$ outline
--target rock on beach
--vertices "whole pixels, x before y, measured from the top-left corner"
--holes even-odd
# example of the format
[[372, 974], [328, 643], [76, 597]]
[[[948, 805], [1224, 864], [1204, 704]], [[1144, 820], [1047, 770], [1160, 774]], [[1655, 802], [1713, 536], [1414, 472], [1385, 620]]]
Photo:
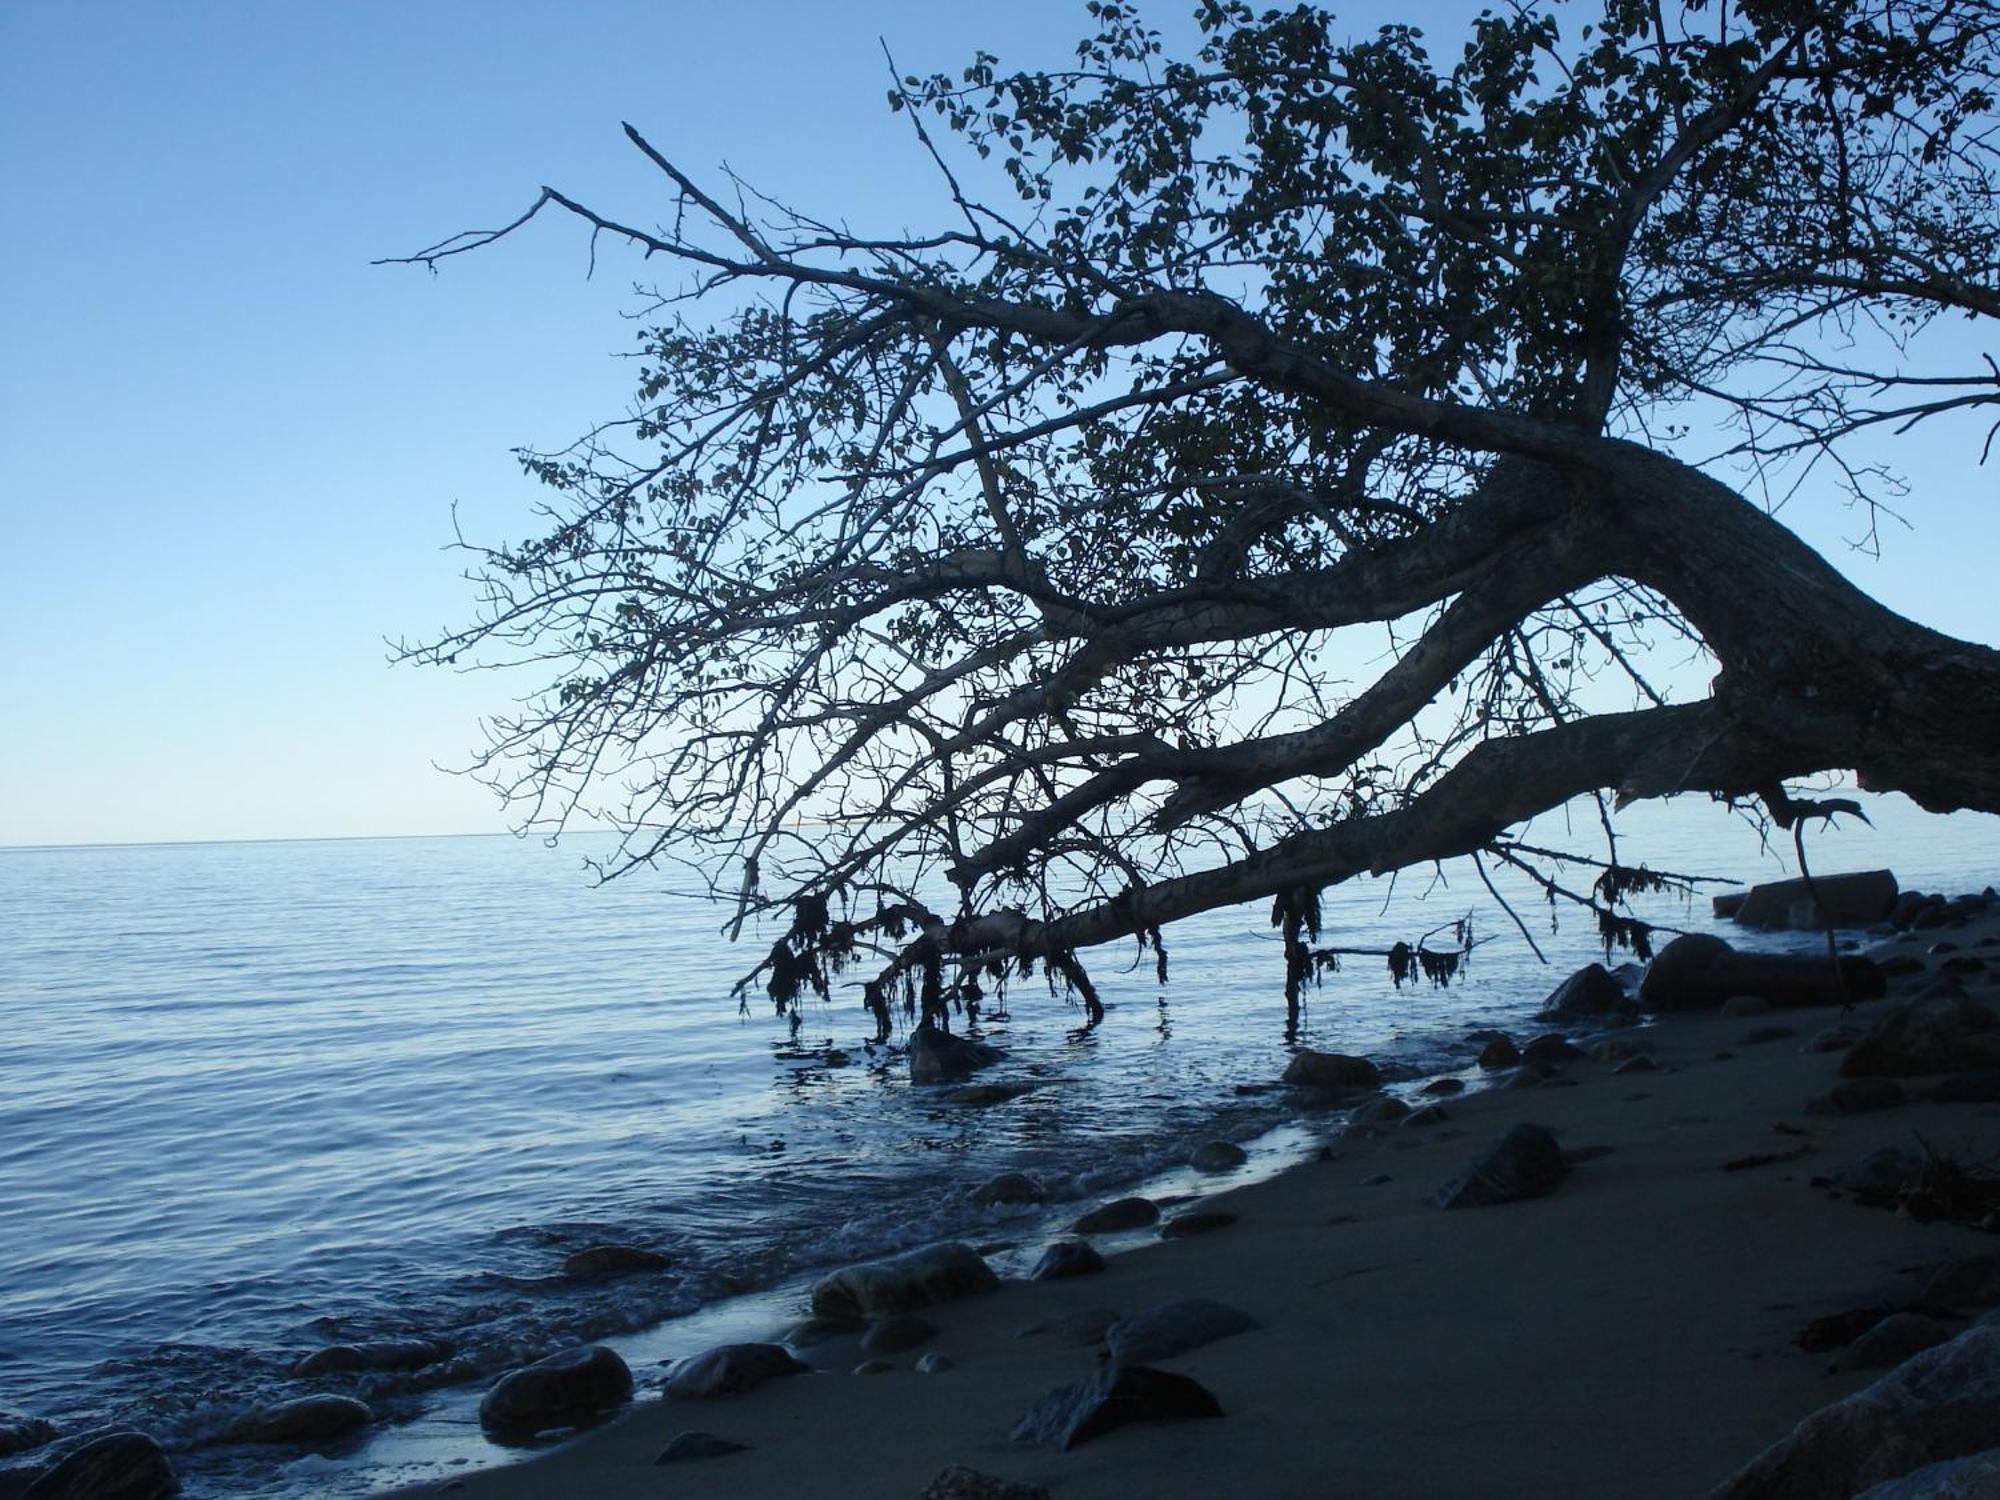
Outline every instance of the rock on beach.
[[781, 1344], [749, 1342], [717, 1346], [676, 1364], [666, 1384], [667, 1393], [680, 1399], [703, 1400], [746, 1393], [774, 1378], [802, 1373], [810, 1369]]
[[999, 1278], [972, 1247], [959, 1242], [946, 1242], [851, 1266], [826, 1276], [812, 1289], [811, 1310], [818, 1316], [857, 1319], [880, 1318], [963, 1297], [990, 1292], [999, 1286]]
[[1050, 1390], [1015, 1422], [1010, 1434], [1013, 1441], [1061, 1449], [1066, 1451], [1118, 1427], [1137, 1422], [1214, 1418], [1224, 1415], [1215, 1397], [1191, 1377], [1137, 1365], [1115, 1364], [1087, 1378]]
[[372, 1410], [358, 1399], [338, 1394], [317, 1394], [267, 1406], [244, 1415], [229, 1427], [227, 1441], [244, 1444], [317, 1442], [341, 1437], [369, 1425], [375, 1419]]
[[165, 1452], [152, 1437], [133, 1431], [113, 1431], [84, 1442], [22, 1491], [19, 1500], [166, 1500], [180, 1491], [179, 1480]]
[[508, 1436], [530, 1436], [541, 1430], [584, 1423], [631, 1398], [633, 1379], [624, 1359], [605, 1345], [591, 1345], [564, 1351], [503, 1376], [486, 1394], [479, 1407], [481, 1424], [491, 1431]]
[[1552, 1134], [1543, 1126], [1524, 1122], [1511, 1128], [1501, 1141], [1430, 1198], [1435, 1207], [1450, 1209], [1489, 1206], [1542, 1196], [1552, 1192], [1569, 1170], [1562, 1151]]

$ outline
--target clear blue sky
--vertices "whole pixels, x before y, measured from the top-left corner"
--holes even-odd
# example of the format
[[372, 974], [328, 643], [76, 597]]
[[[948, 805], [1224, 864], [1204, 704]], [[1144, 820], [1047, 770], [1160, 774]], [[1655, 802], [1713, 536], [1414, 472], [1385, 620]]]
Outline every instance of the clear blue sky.
[[[524, 536], [533, 492], [508, 455], [513, 444], [558, 444], [625, 405], [632, 265], [609, 257], [587, 282], [584, 236], [558, 222], [433, 277], [368, 262], [514, 215], [544, 181], [644, 216], [659, 181], [618, 135], [624, 118], [692, 168], [729, 164], [755, 184], [813, 211], [885, 230], [934, 223], [933, 188], [905, 130], [885, 109], [881, 35], [906, 69], [956, 68], [979, 46], [1020, 64], [1061, 62], [1084, 25], [1081, 3], [1035, 0], [997, 8], [916, 0], [502, 3], [6, 0], [0, 17], [0, 844], [502, 830], [507, 825], [483, 787], [437, 772], [477, 742], [476, 718], [529, 684], [387, 667], [382, 640], [463, 621], [472, 600], [445, 545], [455, 501], [472, 536]], [[1839, 551], [1852, 520], [1821, 497], [1785, 517], [1891, 604], [1943, 629], [1993, 642], [2000, 629], [1991, 576], [2000, 543], [1994, 471], [1971, 467], [1969, 425], [1908, 453], [1916, 534], [1894, 536], [1880, 565]], [[1348, 9], [1357, 29], [1422, 13], [1437, 35], [1477, 7], [1438, 1]], [[1158, 19], [1179, 25], [1186, 0], [1166, 0]]]

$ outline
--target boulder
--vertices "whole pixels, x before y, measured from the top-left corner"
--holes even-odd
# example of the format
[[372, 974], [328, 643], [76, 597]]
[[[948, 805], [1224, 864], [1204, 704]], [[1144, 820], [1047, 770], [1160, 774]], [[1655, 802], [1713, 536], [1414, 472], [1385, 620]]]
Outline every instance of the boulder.
[[1048, 1195], [1045, 1187], [1038, 1179], [1021, 1172], [1005, 1172], [990, 1179], [972, 1192], [972, 1201], [979, 1206], [1038, 1204], [1046, 1201]]
[[1919, 1313], [1906, 1311], [1895, 1313], [1879, 1322], [1857, 1338], [1842, 1353], [1836, 1364], [1843, 1370], [1885, 1369], [1900, 1364], [1913, 1355], [1947, 1341], [1960, 1331], [1955, 1325]]
[[772, 1379], [806, 1372], [810, 1367], [799, 1361], [781, 1344], [749, 1342], [718, 1346], [676, 1363], [666, 1384], [667, 1393], [680, 1399], [701, 1400], [744, 1394]]
[[[1925, 1158], [1917, 1152], [1898, 1146], [1885, 1146], [1872, 1151], [1828, 1174], [1829, 1185], [1865, 1201], [1879, 1204], [1892, 1203], [1903, 1188], [1921, 1178], [1928, 1167]], [[1942, 1298], [1945, 1305], [1951, 1305], [1952, 1299]]]
[[1104, 1336], [1113, 1361], [1134, 1365], [1172, 1357], [1237, 1334], [1259, 1328], [1261, 1324], [1247, 1312], [1207, 1298], [1184, 1298], [1156, 1304], [1111, 1325]]
[[918, 1500], [1051, 1500], [1050, 1492], [1042, 1486], [1011, 1481], [955, 1464], [945, 1469], [932, 1479]]
[[1072, 1231], [1079, 1234], [1110, 1233], [1144, 1227], [1157, 1223], [1160, 1216], [1158, 1207], [1150, 1200], [1140, 1197], [1129, 1197], [1116, 1200], [1084, 1214], [1072, 1226]]
[[2000, 1328], [1975, 1327], [1940, 1345], [1913, 1356], [1868, 1387], [1809, 1416], [1712, 1493], [1712, 1500], [1815, 1500], [1852, 1495], [1925, 1466], [1988, 1450], [2000, 1428]]
[[1822, 1029], [1809, 1038], [1801, 1051], [1808, 1053], [1845, 1052], [1861, 1039], [1867, 1028], [1857, 1023], [1844, 1022]]
[[299, 1376], [316, 1376], [324, 1374], [414, 1370], [440, 1361], [448, 1356], [449, 1348], [432, 1340], [406, 1339], [373, 1341], [328, 1346], [308, 1353], [293, 1366], [292, 1373]]
[[811, 1303], [814, 1314], [833, 1317], [874, 1318], [912, 1311], [921, 1307], [991, 1291], [999, 1287], [999, 1278], [973, 1248], [962, 1243], [947, 1242], [852, 1266], [823, 1277], [813, 1288]]
[[345, 1395], [315, 1394], [261, 1408], [239, 1418], [228, 1430], [224, 1440], [233, 1443], [299, 1443], [323, 1441], [341, 1437], [371, 1424], [375, 1415], [365, 1403]]
[[1292, 1058], [1280, 1079], [1284, 1084], [1323, 1090], [1354, 1089], [1374, 1089], [1381, 1084], [1380, 1070], [1371, 1060], [1362, 1057], [1301, 1049]]
[[1508, 1037], [1501, 1035], [1489, 1039], [1482, 1048], [1477, 1059], [1478, 1067], [1488, 1070], [1496, 1070], [1516, 1066], [1520, 1060], [1520, 1052], [1515, 1043]]
[[1880, 1017], [1844, 1055], [1840, 1069], [1845, 1077], [1903, 1077], [1971, 1071], [2000, 1067], [2000, 1018], [1988, 1005], [1969, 999], [1955, 981], [1945, 980], [1931, 986], [1925, 993]]
[[1639, 1005], [1650, 1012], [1716, 1009], [1735, 995], [1759, 996], [1777, 1007], [1837, 1004], [1880, 998], [1886, 991], [1886, 981], [1872, 960], [1861, 957], [1842, 958], [1837, 973], [1827, 958], [1811, 955], [1740, 953], [1720, 938], [1708, 934], [1684, 934], [1667, 943], [1651, 962], [1639, 987]]
[[1544, 1021], [1568, 1021], [1630, 1010], [1631, 1004], [1622, 985], [1601, 963], [1591, 963], [1565, 979], [1544, 1001], [1537, 1016]]
[[857, 1338], [866, 1325], [858, 1320], [850, 1318], [810, 1317], [788, 1328], [782, 1336], [782, 1342], [795, 1349], [809, 1349], [836, 1339], [853, 1337]]
[[1466, 1087], [1463, 1080], [1453, 1077], [1441, 1077], [1430, 1081], [1419, 1090], [1423, 1095], [1437, 1097], [1455, 1096], [1464, 1092]]
[[890, 1360], [879, 1358], [870, 1358], [852, 1367], [851, 1374], [865, 1377], [892, 1373], [896, 1367]]
[[180, 1492], [178, 1479], [164, 1451], [151, 1437], [132, 1431], [113, 1431], [83, 1442], [21, 1492], [20, 1500], [163, 1500]]
[[1511, 1128], [1499, 1143], [1431, 1197], [1432, 1205], [1446, 1210], [1493, 1205], [1543, 1196], [1553, 1191], [1568, 1170], [1560, 1145], [1544, 1126], [1524, 1122]]
[[1000, 1060], [1001, 1054], [996, 1048], [948, 1033], [927, 1021], [911, 1032], [907, 1046], [907, 1057], [912, 1082], [921, 1084], [954, 1081]]
[[630, 1399], [634, 1384], [627, 1364], [615, 1351], [599, 1344], [563, 1351], [505, 1375], [487, 1391], [479, 1407], [480, 1421], [489, 1431], [525, 1437], [549, 1428], [579, 1425]]
[[1418, 1128], [1426, 1128], [1444, 1123], [1449, 1117], [1448, 1112], [1441, 1105], [1433, 1103], [1414, 1110], [1401, 1121], [1401, 1128], [1407, 1129]]
[[748, 1451], [748, 1445], [725, 1439], [704, 1431], [683, 1431], [672, 1437], [654, 1460], [655, 1465], [712, 1459]]
[[860, 1341], [861, 1353], [872, 1356], [895, 1354], [918, 1347], [935, 1339], [940, 1331], [935, 1324], [915, 1315], [903, 1315], [873, 1323]]
[[2000, 1447], [1961, 1458], [1927, 1466], [1866, 1490], [1855, 1500], [1991, 1500], [2000, 1494]]
[[1218, 1140], [1204, 1143], [1194, 1151], [1189, 1164], [1199, 1171], [1213, 1173], [1231, 1170], [1244, 1164], [1247, 1160], [1247, 1153], [1239, 1146], [1231, 1142]]
[[947, 1103], [967, 1106], [989, 1106], [1010, 1102], [1034, 1090], [1038, 1085], [1028, 1082], [994, 1083], [967, 1084], [954, 1089], [944, 1096]]
[[1214, 1418], [1224, 1413], [1212, 1394], [1190, 1377], [1134, 1365], [1115, 1364], [1087, 1378], [1051, 1390], [1035, 1402], [1012, 1427], [1010, 1437], [1017, 1442], [1068, 1450], [1118, 1427], [1136, 1422]]
[[1389, 1094], [1371, 1100], [1354, 1111], [1350, 1121], [1351, 1125], [1368, 1128], [1390, 1126], [1398, 1123], [1411, 1112], [1411, 1106], [1402, 1100]]
[[1801, 878], [1755, 885], [1732, 916], [1741, 925], [1770, 929], [1815, 930], [1831, 927], [1861, 927], [1888, 919], [1897, 907], [1899, 892], [1896, 877], [1888, 870], [1817, 875], [1809, 883]]
[[1660, 1071], [1660, 1065], [1650, 1054], [1638, 1052], [1617, 1063], [1613, 1070], [1614, 1074], [1627, 1075]]
[[1616, 1062], [1648, 1054], [1652, 1045], [1649, 1034], [1623, 1034], [1597, 1038], [1586, 1047], [1586, 1055], [1593, 1060], [1601, 1062]]
[[1521, 1048], [1520, 1056], [1524, 1062], [1551, 1064], [1583, 1057], [1584, 1052], [1559, 1033], [1549, 1033], [1535, 1037]]
[[0, 1412], [0, 1458], [5, 1458], [43, 1446], [57, 1437], [57, 1429], [50, 1423], [43, 1419]]
[[1734, 918], [1742, 908], [1748, 897], [1748, 892], [1738, 891], [1719, 894], [1711, 898], [1712, 915], [1719, 920]]
[[667, 1268], [671, 1263], [667, 1256], [636, 1246], [621, 1244], [603, 1244], [577, 1251], [566, 1258], [563, 1264], [565, 1274], [580, 1278], [598, 1279]]
[[1160, 1238], [1167, 1240], [1181, 1239], [1207, 1233], [1230, 1226], [1237, 1222], [1238, 1216], [1231, 1212], [1216, 1210], [1194, 1210], [1177, 1215], [1165, 1222], [1160, 1229]]
[[1045, 1249], [1030, 1273], [1030, 1281], [1042, 1281], [1071, 1278], [1103, 1272], [1107, 1267], [1104, 1258], [1088, 1242], [1080, 1240], [1061, 1240], [1051, 1244]]
[[914, 1367], [917, 1373], [926, 1375], [946, 1373], [955, 1367], [956, 1362], [949, 1356], [941, 1352], [933, 1351], [921, 1356], [916, 1362]]

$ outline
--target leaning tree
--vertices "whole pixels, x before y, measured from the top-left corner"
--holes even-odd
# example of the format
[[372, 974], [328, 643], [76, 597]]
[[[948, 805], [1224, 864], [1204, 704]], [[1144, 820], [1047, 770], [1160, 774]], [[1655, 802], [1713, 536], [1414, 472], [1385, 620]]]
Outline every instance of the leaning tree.
[[[937, 231], [881, 238], [692, 175], [627, 126], [662, 181], [658, 206], [618, 217], [549, 187], [516, 219], [404, 258], [433, 268], [556, 214], [677, 273], [650, 296], [636, 403], [565, 451], [521, 455], [550, 493], [545, 536], [478, 551], [476, 623], [406, 651], [422, 662], [529, 664], [546, 685], [493, 725], [481, 764], [536, 823], [606, 806], [627, 834], [612, 868], [692, 856], [717, 892], [783, 931], [754, 974], [784, 1013], [846, 971], [886, 1036], [893, 1007], [941, 1021], [996, 979], [1042, 967], [1098, 1011], [1079, 951], [1119, 938], [1158, 950], [1167, 924], [1227, 904], [1269, 900], [1284, 931], [1288, 994], [1318, 968], [1318, 893], [1347, 878], [1470, 854], [1517, 864], [1562, 893], [1560, 867], [1508, 831], [1565, 801], [1703, 793], [1756, 805], [1787, 827], [1811, 808], [1786, 783], [1836, 770], [1934, 809], [2000, 809], [2000, 653], [1911, 623], [1859, 591], [1767, 513], [1772, 484], [1831, 473], [1872, 516], [1884, 497], [1858, 440], [2000, 405], [2000, 365], [1943, 371], [1910, 356], [1938, 320], [2000, 318], [2000, 208], [1995, 109], [2000, 0], [1610, 0], [1590, 19], [1532, 2], [1480, 16], [1443, 59], [1409, 26], [1349, 44], [1327, 13], [1202, 0], [1194, 58], [1175, 62], [1124, 0], [1097, 0], [1073, 68], [1008, 74], [984, 54], [958, 76], [896, 77], [889, 97], [937, 168]], [[1613, 937], [1640, 937], [1618, 900], [1642, 875], [1611, 845], [1585, 890]], [[1361, 685], [1342, 680], [1348, 632], [1389, 629]], [[1662, 651], [1705, 660], [1692, 693]]]

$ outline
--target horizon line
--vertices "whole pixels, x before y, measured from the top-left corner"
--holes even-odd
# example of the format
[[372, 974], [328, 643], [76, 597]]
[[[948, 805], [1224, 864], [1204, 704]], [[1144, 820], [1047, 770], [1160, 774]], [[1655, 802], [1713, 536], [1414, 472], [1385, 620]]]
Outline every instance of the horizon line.
[[564, 834], [593, 833], [616, 833], [615, 828], [597, 827], [563, 829], [561, 834], [536, 835], [532, 832], [503, 829], [472, 832], [432, 832], [330, 835], [275, 835], [223, 838], [144, 839], [10, 844], [0, 842], [0, 853], [72, 851], [166, 847], [204, 847], [244, 844], [343, 842], [502, 837], [524, 840], [535, 837], [558, 838]]

